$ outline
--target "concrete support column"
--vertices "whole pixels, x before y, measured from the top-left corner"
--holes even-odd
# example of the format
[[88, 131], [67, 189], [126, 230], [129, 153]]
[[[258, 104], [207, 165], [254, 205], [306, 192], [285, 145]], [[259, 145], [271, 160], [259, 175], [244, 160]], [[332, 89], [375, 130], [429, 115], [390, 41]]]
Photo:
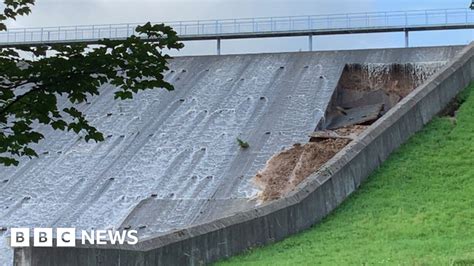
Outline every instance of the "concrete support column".
[[221, 39], [219, 38], [217, 38], [217, 55], [221, 55]]
[[407, 30], [405, 30], [405, 48], [408, 48], [409, 46], [409, 31]]
[[309, 43], [309, 49], [307, 50], [312, 51], [313, 51], [313, 36], [311, 33], [308, 37], [308, 43], [309, 41], [308, 45]]

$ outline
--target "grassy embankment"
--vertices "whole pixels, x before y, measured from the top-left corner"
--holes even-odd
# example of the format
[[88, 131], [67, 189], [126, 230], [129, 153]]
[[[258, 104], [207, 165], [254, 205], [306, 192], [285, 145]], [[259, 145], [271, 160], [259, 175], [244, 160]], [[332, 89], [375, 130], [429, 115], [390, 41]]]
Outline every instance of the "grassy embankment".
[[474, 265], [474, 93], [469, 93], [474, 90], [472, 85], [457, 98], [462, 103], [455, 120], [445, 117], [436, 118], [393, 154], [357, 191], [321, 223], [311, 229], [282, 241], [266, 247], [255, 249], [244, 254], [219, 263], [218, 265], [366, 265], [380, 264], [409, 265]]

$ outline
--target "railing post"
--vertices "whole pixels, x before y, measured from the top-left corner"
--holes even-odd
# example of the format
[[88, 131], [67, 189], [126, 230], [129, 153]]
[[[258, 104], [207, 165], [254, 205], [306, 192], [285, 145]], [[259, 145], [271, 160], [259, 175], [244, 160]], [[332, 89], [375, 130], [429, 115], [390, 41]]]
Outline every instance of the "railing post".
[[308, 37], [309, 51], [313, 51], [313, 36], [311, 33]]
[[41, 36], [40, 40], [42, 43], [43, 39], [43, 33], [44, 29], [42, 26], [41, 31]]
[[24, 36], [23, 41], [26, 42], [26, 27], [24, 30], [23, 38]]
[[409, 46], [409, 32], [406, 28], [405, 30], [405, 48], [408, 48]]
[[216, 30], [215, 28], [216, 34], [219, 34], [218, 21], [217, 19], [215, 22], [215, 24]]
[[219, 38], [217, 38], [217, 55], [221, 55], [221, 39]]
[[409, 25], [408, 24], [408, 15], [406, 11], [405, 13], [405, 26]]

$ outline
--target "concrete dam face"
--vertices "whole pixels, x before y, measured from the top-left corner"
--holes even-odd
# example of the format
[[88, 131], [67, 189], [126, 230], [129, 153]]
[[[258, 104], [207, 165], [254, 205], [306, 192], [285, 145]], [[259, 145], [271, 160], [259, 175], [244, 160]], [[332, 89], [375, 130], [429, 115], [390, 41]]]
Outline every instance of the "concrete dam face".
[[[262, 203], [261, 194], [267, 184], [254, 181], [256, 174], [265, 168], [270, 158], [297, 143], [307, 143], [315, 129], [337, 128], [334, 124], [348, 122], [338, 116], [338, 108], [363, 104], [370, 105], [370, 99], [383, 92], [388, 103], [381, 107], [382, 113], [427, 79], [463, 48], [449, 47], [314, 52], [217, 56], [177, 57], [170, 62], [170, 69], [164, 76], [176, 86], [171, 92], [160, 89], [144, 91], [136, 95], [133, 100], [121, 101], [113, 100], [113, 86], [103, 86], [101, 95], [78, 107], [107, 138], [101, 143], [87, 143], [79, 136], [45, 127], [38, 128], [47, 137], [35, 147], [40, 158], [22, 160], [18, 167], [0, 167], [0, 226], [7, 229], [0, 232], [0, 265], [12, 265], [12, 251], [7, 240], [11, 227], [73, 227], [79, 229], [137, 229], [141, 239], [204, 223], [255, 207]], [[249, 147], [244, 149], [236, 142], [237, 137], [248, 143]], [[284, 187], [285, 192], [295, 188], [294, 187]], [[269, 178], [268, 182], [282, 182]], [[283, 191], [277, 197], [284, 197]]]

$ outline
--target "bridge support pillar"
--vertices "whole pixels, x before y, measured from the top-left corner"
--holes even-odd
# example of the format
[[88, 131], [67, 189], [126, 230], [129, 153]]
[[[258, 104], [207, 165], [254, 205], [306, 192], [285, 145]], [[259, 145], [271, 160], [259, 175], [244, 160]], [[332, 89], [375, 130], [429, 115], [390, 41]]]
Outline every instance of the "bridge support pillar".
[[219, 38], [217, 38], [217, 55], [221, 55], [221, 39]]
[[313, 36], [311, 33], [308, 37], [308, 43], [309, 47], [308, 49], [309, 51], [313, 51]]
[[409, 31], [407, 30], [405, 30], [405, 48], [408, 48], [409, 46]]

